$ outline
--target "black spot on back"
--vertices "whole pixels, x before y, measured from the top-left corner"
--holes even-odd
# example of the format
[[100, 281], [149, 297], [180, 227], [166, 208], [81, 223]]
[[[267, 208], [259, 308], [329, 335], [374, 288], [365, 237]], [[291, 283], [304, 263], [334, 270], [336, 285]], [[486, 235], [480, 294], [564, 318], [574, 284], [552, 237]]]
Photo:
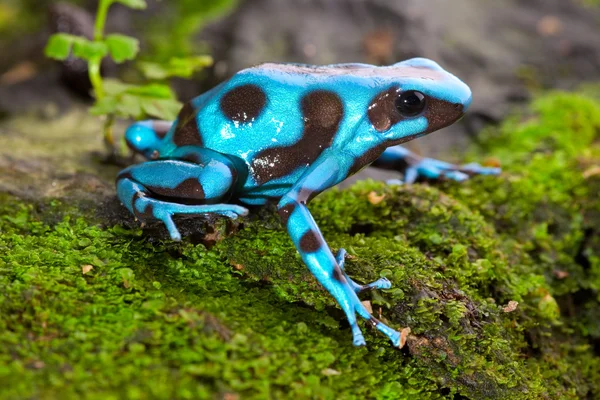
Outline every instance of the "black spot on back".
[[196, 116], [197, 116], [197, 111], [189, 101], [183, 107], [178, 116], [177, 124], [173, 138], [174, 145], [180, 146], [193, 145], [202, 146], [202, 141], [201, 134], [198, 128]]
[[301, 139], [291, 146], [270, 148], [259, 153], [253, 161], [252, 170], [257, 183], [261, 185], [274, 179], [287, 175], [299, 167], [306, 166], [316, 160], [323, 150], [330, 146], [337, 132], [344, 113], [343, 103], [336, 93], [324, 90], [317, 90], [308, 93], [301, 99], [301, 106], [304, 122], [304, 128]]
[[221, 99], [220, 106], [222, 112], [230, 120], [238, 122], [250, 122], [259, 116], [266, 103], [266, 96], [263, 90], [256, 85], [250, 84], [246, 84], [235, 88], [226, 93]]

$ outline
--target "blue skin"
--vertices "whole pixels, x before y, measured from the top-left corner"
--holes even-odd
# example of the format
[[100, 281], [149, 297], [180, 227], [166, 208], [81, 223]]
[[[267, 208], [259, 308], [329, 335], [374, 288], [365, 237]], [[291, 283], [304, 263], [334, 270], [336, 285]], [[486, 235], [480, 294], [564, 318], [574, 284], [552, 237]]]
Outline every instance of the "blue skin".
[[[174, 123], [151, 121], [135, 123], [125, 134], [130, 148], [152, 160], [123, 170], [117, 179], [117, 194], [124, 204], [139, 220], [158, 219], [165, 224], [173, 240], [180, 240], [181, 236], [172, 219], [174, 214], [219, 214], [233, 219], [248, 214], [247, 209], [230, 201], [250, 205], [261, 205], [276, 198], [282, 220], [303, 260], [317, 280], [328, 290], [345, 312], [352, 330], [354, 346], [366, 345], [356, 318], [357, 313], [386, 335], [396, 347], [400, 345], [400, 333], [375, 319], [360, 302], [357, 293], [370, 289], [390, 289], [390, 283], [385, 277], [367, 285], [356, 284], [344, 271], [344, 249], [333, 255], [306, 205], [314, 196], [344, 180], [373, 161], [378, 167], [398, 169], [404, 164], [405, 183], [413, 183], [417, 178], [465, 180], [471, 174], [498, 174], [500, 170], [472, 164], [459, 166], [417, 156], [397, 145], [448, 125], [460, 118], [471, 102], [471, 92], [467, 85], [430, 60], [418, 58], [383, 67], [360, 64], [341, 64], [319, 67], [289, 64], [265, 64], [244, 70], [186, 105]], [[413, 115], [398, 107], [396, 99], [410, 91], [417, 91], [425, 97], [423, 110]]]

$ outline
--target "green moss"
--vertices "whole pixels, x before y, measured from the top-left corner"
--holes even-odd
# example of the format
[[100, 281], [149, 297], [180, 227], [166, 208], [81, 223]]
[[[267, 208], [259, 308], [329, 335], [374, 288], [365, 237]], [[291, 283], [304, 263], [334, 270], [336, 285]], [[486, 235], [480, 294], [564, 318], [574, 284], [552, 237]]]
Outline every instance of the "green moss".
[[308, 272], [271, 208], [252, 215], [233, 235], [222, 221], [216, 228], [222, 238], [209, 249], [188, 239], [182, 243], [156, 240], [155, 229], [144, 232], [105, 222], [64, 202], [25, 203], [5, 194], [0, 201], [0, 398], [216, 398], [228, 394], [248, 398], [364, 398], [390, 399], [435, 398], [507, 399], [594, 398], [600, 395], [600, 359], [594, 348], [600, 341], [598, 294], [600, 282], [600, 175], [593, 172], [600, 163], [600, 103], [586, 96], [558, 93], [539, 98], [529, 115], [514, 118], [488, 134], [482, 151], [502, 161], [505, 172], [501, 177], [476, 177], [467, 182], [393, 186], [371, 181], [361, 182], [349, 189], [328, 191], [313, 201], [310, 208], [334, 251], [344, 246], [349, 254], [346, 270], [360, 283], [386, 276], [393, 282], [393, 289], [365, 294], [375, 313], [396, 329], [411, 327], [405, 350], [394, 349], [384, 337], [364, 324], [368, 348], [352, 348], [350, 330], [340, 309]]

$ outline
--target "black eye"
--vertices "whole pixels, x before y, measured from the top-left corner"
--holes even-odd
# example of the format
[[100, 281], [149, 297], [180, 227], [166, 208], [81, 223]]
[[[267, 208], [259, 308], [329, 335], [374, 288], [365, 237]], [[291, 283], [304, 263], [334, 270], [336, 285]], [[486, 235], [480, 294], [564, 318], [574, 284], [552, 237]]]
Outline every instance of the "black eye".
[[396, 108], [401, 115], [408, 118], [416, 116], [423, 112], [426, 106], [426, 99], [424, 94], [418, 91], [409, 90], [401, 93], [399, 97], [396, 99], [395, 104]]

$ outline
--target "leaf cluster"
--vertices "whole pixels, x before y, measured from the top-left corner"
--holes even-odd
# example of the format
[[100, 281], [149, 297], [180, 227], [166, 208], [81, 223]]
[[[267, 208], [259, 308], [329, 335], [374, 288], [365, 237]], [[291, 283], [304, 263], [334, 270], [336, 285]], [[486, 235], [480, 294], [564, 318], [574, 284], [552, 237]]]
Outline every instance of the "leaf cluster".
[[138, 63], [138, 68], [146, 78], [154, 82], [134, 85], [114, 79], [102, 79], [100, 72], [100, 64], [105, 57], [109, 57], [119, 64], [137, 59], [140, 49], [140, 43], [137, 38], [120, 34], [102, 35], [108, 8], [116, 2], [134, 9], [145, 9], [147, 5], [145, 0], [101, 0], [99, 5], [94, 39], [63, 33], [55, 34], [51, 36], [45, 49], [46, 56], [53, 59], [63, 61], [73, 57], [87, 61], [90, 71], [90, 79], [94, 88], [96, 103], [91, 110], [91, 114], [140, 119], [149, 116], [167, 120], [174, 120], [181, 105], [167, 83], [155, 82], [174, 77], [190, 78], [197, 71], [212, 64], [211, 56], [175, 57], [162, 63], [147, 61]]

